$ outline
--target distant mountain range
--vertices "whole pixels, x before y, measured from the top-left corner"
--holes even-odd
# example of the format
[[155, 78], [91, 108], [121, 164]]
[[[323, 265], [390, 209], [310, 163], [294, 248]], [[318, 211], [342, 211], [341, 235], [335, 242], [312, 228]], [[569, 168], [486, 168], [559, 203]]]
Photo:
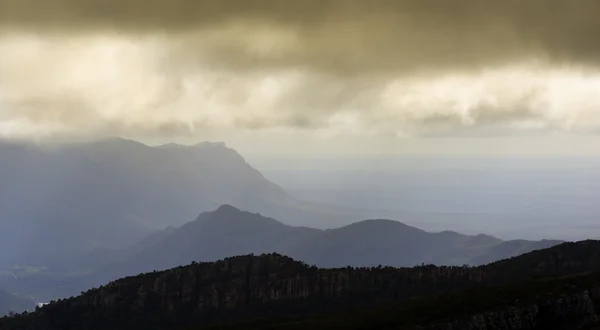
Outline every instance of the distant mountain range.
[[49, 280], [35, 277], [4, 280], [4, 285], [28, 291], [20, 293], [32, 294], [44, 292], [44, 299], [74, 295], [82, 290], [125, 276], [184, 265], [196, 261], [213, 261], [233, 255], [272, 253], [280, 253], [319, 267], [378, 266], [408, 267], [422, 264], [451, 265], [478, 265], [553, 246], [563, 242], [550, 240], [534, 241], [503, 241], [492, 236], [482, 235], [470, 236], [449, 231], [432, 233], [392, 220], [366, 220], [335, 229], [323, 230], [305, 227], [293, 227], [255, 213], [242, 211], [230, 205], [223, 205], [214, 211], [201, 213], [195, 220], [177, 228], [170, 228], [153, 233], [128, 249], [118, 250], [98, 250], [79, 258], [68, 261], [68, 274], [82, 274], [69, 278], [51, 279], [45, 288], [36, 288], [36, 284]]
[[427, 263], [442, 265], [478, 265], [563, 243], [555, 240], [529, 241], [504, 241], [488, 235], [471, 236], [448, 231], [433, 234], [393, 220], [365, 220], [335, 229], [323, 230], [305, 227], [294, 227], [256, 213], [244, 211], [230, 205], [223, 205], [214, 211], [201, 213], [197, 219], [178, 228], [156, 233], [152, 237], [152, 245], [146, 240], [141, 241], [145, 246], [120, 263], [132, 268], [126, 274], [169, 268], [194, 261], [215, 260], [229, 256], [253, 253], [257, 254], [276, 252], [322, 267], [369, 266], [382, 266], [407, 267]]
[[52, 266], [57, 262], [103, 248], [125, 248], [153, 231], [170, 226], [179, 226], [194, 218], [201, 211], [208, 211], [227, 203], [278, 218], [288, 224], [303, 225], [325, 228], [368, 218], [361, 210], [346, 209], [303, 202], [286, 193], [282, 188], [264, 178], [261, 173], [252, 167], [234, 150], [221, 143], [204, 142], [189, 147], [174, 144], [152, 147], [134, 141], [116, 138], [93, 142], [40, 146], [0, 141], [0, 252], [0, 269], [24, 263]]
[[208, 263], [196, 263], [159, 272], [153, 272], [124, 278], [90, 290], [77, 297], [51, 303], [35, 312], [10, 318], [0, 319], [0, 329], [12, 330], [41, 329], [201, 329], [212, 324], [211, 329], [446, 329], [497, 329], [501, 330], [538, 329], [597, 329], [600, 324], [600, 241], [583, 241], [575, 243], [567, 243], [478, 267], [424, 265], [411, 268], [369, 267], [317, 268], [279, 254], [245, 255]]
[[[457, 265], [467, 264], [476, 265], [555, 245], [560, 241], [503, 241], [487, 235], [464, 235], [449, 231], [430, 233], [396, 221], [380, 220], [376, 212], [303, 202], [286, 193], [282, 188], [266, 179], [234, 150], [221, 143], [204, 142], [193, 146], [167, 145], [152, 147], [126, 139], [110, 139], [94, 142], [39, 147], [34, 145], [0, 142], [0, 288], [19, 295], [35, 298], [39, 302], [58, 297], [66, 297], [113, 279], [138, 273], [169, 268], [196, 261], [209, 261], [233, 255], [277, 252], [323, 267], [394, 265], [410, 266], [426, 263]], [[186, 223], [200, 212], [204, 212], [194, 221]]]

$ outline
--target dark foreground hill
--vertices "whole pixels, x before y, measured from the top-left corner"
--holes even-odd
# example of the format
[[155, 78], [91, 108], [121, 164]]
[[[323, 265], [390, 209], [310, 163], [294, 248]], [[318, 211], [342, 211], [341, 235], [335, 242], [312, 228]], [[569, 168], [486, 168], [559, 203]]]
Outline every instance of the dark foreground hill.
[[[229, 205], [223, 205], [214, 211], [202, 213], [197, 219], [178, 228], [171, 228], [153, 234], [127, 250], [101, 251], [86, 256], [70, 263], [71, 267], [87, 267], [93, 271], [87, 276], [56, 281], [34, 277], [4, 280], [4, 285], [20, 292], [38, 297], [42, 301], [76, 294], [83, 290], [126, 276], [185, 265], [195, 261], [212, 261], [234, 255], [257, 254], [276, 252], [319, 267], [376, 266], [410, 267], [424, 263], [450, 266], [477, 265], [510, 257], [534, 250], [549, 247], [562, 242], [556, 241], [505, 241], [486, 235], [465, 235], [450, 231], [431, 233], [396, 221], [386, 220], [368, 220], [331, 230], [322, 230], [304, 227], [293, 227], [255, 213], [246, 212]], [[39, 287], [43, 283], [47, 288]]]
[[209, 329], [214, 330], [281, 329], [290, 330], [319, 329], [454, 330], [600, 330], [600, 272], [563, 277], [533, 280], [499, 286], [488, 286], [421, 297], [409, 301], [349, 308], [337, 312], [323, 313], [307, 316], [296, 316], [264, 318], [245, 322], [225, 322], [208, 327], [192, 326], [181, 328], [187, 330]]
[[402, 329], [422, 325], [441, 324], [426, 329], [586, 329], [597, 321], [596, 312], [600, 303], [597, 287], [600, 283], [600, 241], [585, 241], [576, 243], [567, 243], [480, 267], [441, 267], [428, 265], [410, 268], [316, 268], [278, 254], [234, 257], [211, 263], [195, 263], [187, 266], [125, 278], [88, 291], [77, 297], [54, 302], [30, 314], [0, 320], [0, 330], [20, 329], [199, 329], [209, 325], [244, 329], [251, 328], [291, 329], [324, 328]]

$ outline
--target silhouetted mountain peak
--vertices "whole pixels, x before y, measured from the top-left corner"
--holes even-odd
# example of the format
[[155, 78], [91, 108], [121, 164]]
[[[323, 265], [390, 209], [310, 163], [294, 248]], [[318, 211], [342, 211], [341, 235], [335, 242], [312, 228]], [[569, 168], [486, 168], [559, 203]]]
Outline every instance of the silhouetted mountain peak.
[[223, 142], [219, 141], [215, 142], [209, 141], [205, 141], [191, 145], [187, 145], [175, 143], [169, 143], [156, 146], [149, 146], [141, 142], [120, 137], [110, 137], [108, 138], [100, 139], [90, 143], [84, 142], [80, 144], [85, 145], [92, 145], [116, 148], [137, 147], [168, 149], [192, 149], [215, 150], [222, 150], [235, 151], [230, 148]]
[[263, 216], [259, 213], [255, 213], [243, 210], [229, 204], [223, 204], [213, 211], [201, 213], [195, 222], [201, 224], [211, 224], [223, 229], [227, 229], [227, 233], [232, 230], [239, 230], [243, 229], [252, 232], [262, 232], [274, 229], [293, 228], [272, 218]]
[[358, 230], [362, 233], [370, 233], [385, 232], [390, 230], [397, 231], [420, 233], [426, 233], [422, 230], [408, 225], [398, 221], [385, 219], [371, 219], [355, 222], [345, 227], [338, 228], [338, 230], [348, 229], [346, 230]]
[[241, 210], [231, 205], [227, 204], [224, 204], [220, 206], [214, 211], [212, 212], [219, 214], [228, 214], [237, 213], [241, 212]]
[[96, 141], [89, 144], [85, 142], [81, 143], [83, 145], [92, 145], [108, 147], [119, 147], [123, 148], [130, 147], [147, 147], [147, 145], [137, 141], [120, 137], [112, 137], [108, 138], [102, 139]]
[[213, 149], [229, 149], [225, 143], [226, 142], [219, 141], [215, 142], [211, 141], [205, 141], [191, 145], [189, 145], [174, 143], [168, 143], [161, 145], [157, 146], [157, 148], [170, 149], [187, 149], [185, 148], [206, 149], [210, 148]]
[[188, 146], [175, 143], [167, 143], [158, 146], [155, 148], [170, 149], [180, 149], [187, 148]]
[[[250, 214], [249, 212], [243, 211], [232, 205], [228, 204], [222, 204], [217, 208], [212, 211], [208, 211], [200, 213], [197, 218], [195, 222], [197, 222], [204, 219], [209, 221], [218, 220], [222, 220], [242, 218], [245, 213]], [[194, 222], [190, 222], [185, 225], [189, 225]]]
[[217, 148], [225, 149], [229, 149], [225, 143], [226, 142], [219, 141], [215, 142], [211, 141], [204, 141], [194, 145], [193, 147], [198, 148], [208, 148], [219, 149]]

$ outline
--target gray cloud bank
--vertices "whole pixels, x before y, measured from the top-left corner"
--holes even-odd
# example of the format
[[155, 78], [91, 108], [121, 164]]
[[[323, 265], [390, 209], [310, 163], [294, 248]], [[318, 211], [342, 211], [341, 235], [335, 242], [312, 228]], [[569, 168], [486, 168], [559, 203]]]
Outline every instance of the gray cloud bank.
[[285, 1], [269, 0], [126, 0], [0, 0], [0, 135], [17, 136], [64, 134], [154, 134], [175, 135], [204, 129], [224, 127], [254, 130], [289, 129], [366, 134], [384, 132], [406, 135], [469, 129], [477, 132], [567, 130], [595, 132], [600, 121], [600, 76], [597, 70], [600, 48], [595, 34], [600, 30], [600, 1], [537, 0], [525, 1], [427, 0], [403, 1], [321, 0]]
[[[600, 47], [595, 34], [600, 30], [600, 2], [592, 0], [571, 1], [567, 0], [494, 1], [460, 0], [451, 1], [433, 0], [377, 0], [373, 1], [351, 0], [315, 0], [293, 1], [267, 0], [127, 0], [1, 0], [0, 5], [0, 23], [7, 29], [77, 33], [93, 31], [113, 31], [135, 34], [179, 34], [203, 32], [221, 36], [223, 43], [214, 42], [206, 55], [213, 61], [224, 65], [248, 68], [297, 66], [341, 74], [363, 74], [367, 72], [388, 72], [392, 70], [434, 69], [440, 67], [453, 69], [502, 64], [523, 58], [544, 57], [554, 61], [565, 61], [595, 65], [600, 57]], [[271, 39], [271, 52], [251, 52], [248, 42], [260, 43], [261, 40], [248, 39], [255, 32], [267, 45]], [[206, 43], [206, 38], [190, 39], [181, 52], [189, 54]]]

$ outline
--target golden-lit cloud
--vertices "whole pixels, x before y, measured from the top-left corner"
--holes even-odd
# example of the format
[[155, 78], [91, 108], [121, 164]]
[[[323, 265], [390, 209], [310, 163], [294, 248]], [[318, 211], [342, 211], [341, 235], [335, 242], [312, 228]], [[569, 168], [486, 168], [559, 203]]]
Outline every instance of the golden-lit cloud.
[[595, 41], [600, 22], [595, 16], [600, 10], [598, 1], [549, 0], [486, 2], [472, 0], [444, 1], [384, 1], [332, 0], [321, 1], [231, 0], [129, 0], [0, 0], [0, 135], [19, 138], [41, 137], [156, 136], [192, 136], [204, 130], [310, 131], [316, 134], [392, 134], [398, 136], [446, 135], [531, 134], [553, 131], [595, 133], [600, 125], [600, 44]]

